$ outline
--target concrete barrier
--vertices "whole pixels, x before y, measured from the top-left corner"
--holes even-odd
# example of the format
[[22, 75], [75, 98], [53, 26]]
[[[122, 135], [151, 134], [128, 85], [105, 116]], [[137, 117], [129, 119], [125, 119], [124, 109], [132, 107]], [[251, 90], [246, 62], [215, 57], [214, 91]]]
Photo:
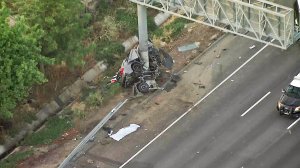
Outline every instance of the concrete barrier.
[[125, 52], [127, 52], [132, 48], [138, 43], [138, 37], [137, 36], [133, 36], [127, 39], [127, 40], [122, 43], [123, 47], [125, 48]]
[[171, 15], [170, 13], [159, 13], [158, 15], [154, 17], [154, 21], [157, 26], [159, 26], [165, 22]]

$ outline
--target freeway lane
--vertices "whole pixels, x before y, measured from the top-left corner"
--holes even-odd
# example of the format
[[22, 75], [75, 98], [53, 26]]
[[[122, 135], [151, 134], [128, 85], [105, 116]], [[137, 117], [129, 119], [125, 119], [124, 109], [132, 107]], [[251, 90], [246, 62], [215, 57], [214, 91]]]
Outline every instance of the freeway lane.
[[[187, 115], [180, 120], [160, 137], [123, 167], [130, 168], [226, 168], [249, 168], [265, 168], [270, 167], [287, 168], [300, 167], [300, 162], [296, 156], [300, 154], [300, 150], [298, 146], [300, 139], [299, 125], [294, 128], [291, 135], [286, 129], [294, 120], [284, 117], [280, 117], [275, 108], [281, 89], [287, 85], [300, 70], [299, 64], [300, 60], [300, 48], [298, 44], [285, 51], [271, 47], [267, 47], [245, 66], [222, 85], [197, 106]], [[241, 51], [237, 54], [250, 54], [239, 49], [246, 46], [235, 45], [236, 41], [231, 45], [230, 51]], [[254, 107], [246, 113], [242, 118], [241, 115], [251, 107]], [[224, 74], [228, 75], [228, 72], [234, 70], [225, 70]], [[268, 94], [264, 99], [260, 99], [267, 94]]]

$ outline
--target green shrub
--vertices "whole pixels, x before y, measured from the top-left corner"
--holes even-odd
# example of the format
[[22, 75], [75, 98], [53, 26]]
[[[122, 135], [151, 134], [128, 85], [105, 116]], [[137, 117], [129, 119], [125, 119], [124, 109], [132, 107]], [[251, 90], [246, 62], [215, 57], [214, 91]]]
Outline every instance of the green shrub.
[[151, 38], [154, 39], [159, 39], [166, 42], [170, 42], [172, 38], [173, 39], [178, 38], [179, 36], [182, 32], [186, 24], [192, 22], [188, 20], [183, 18], [176, 18], [174, 21], [168, 24], [164, 27], [156, 29], [156, 30], [151, 33]]
[[[131, 34], [138, 34], [138, 16], [136, 10], [136, 8], [133, 9], [135, 10], [118, 9], [116, 12], [116, 20], [122, 25], [123, 29], [127, 31]], [[148, 16], [147, 19], [148, 31], [151, 32], [158, 28], [157, 27], [152, 16]]]
[[120, 42], [106, 41], [102, 41], [97, 44], [96, 51], [96, 58], [98, 61], [102, 60], [106, 62], [106, 63], [110, 65], [114, 65], [116, 61], [116, 55], [119, 55], [123, 53], [124, 52], [124, 48]]
[[150, 33], [152, 39], [155, 35], [157, 37], [162, 37], [164, 34], [164, 29], [163, 28], [159, 28], [154, 31]]
[[176, 19], [165, 27], [165, 29], [170, 30], [171, 32], [171, 38], [175, 38], [179, 36], [187, 23], [192, 22], [188, 20], [183, 18], [176, 18]]
[[79, 119], [83, 119], [87, 116], [86, 115], [85, 111], [83, 111], [79, 109], [76, 109], [72, 112], [74, 112], [75, 116], [81, 118]]
[[121, 92], [121, 87], [120, 83], [116, 83], [111, 85], [110, 84], [108, 91], [109, 95], [112, 96], [116, 94]]
[[158, 25], [157, 27], [154, 21], [154, 18], [150, 16], [148, 16], [147, 20], [148, 30], [150, 33], [153, 32], [158, 29]]
[[123, 29], [124, 30], [128, 31], [131, 34], [137, 34], [138, 32], [138, 19], [137, 14], [135, 10], [117, 9], [116, 14], [116, 20], [122, 25]]
[[108, 0], [99, 0], [98, 11], [99, 18], [100, 16], [104, 16], [110, 12], [111, 8], [109, 3]]
[[102, 38], [105, 40], [110, 40], [108, 41], [117, 40], [119, 36], [119, 31], [120, 27], [117, 23], [114, 17], [110, 16], [105, 16], [102, 22], [102, 29], [101, 34], [102, 32]]
[[3, 160], [0, 161], [0, 168], [15, 168], [20, 161], [25, 159], [31, 156], [32, 154], [33, 156], [33, 151], [29, 150], [28, 151], [20, 152], [15, 153], [11, 155], [7, 158]]
[[37, 119], [37, 118], [35, 114], [31, 112], [32, 113], [28, 112], [30, 113], [25, 113], [27, 114], [23, 115], [23, 118], [26, 123], [30, 123], [35, 120]]
[[26, 145], [30, 146], [39, 145], [50, 144], [54, 140], [61, 136], [61, 134], [65, 132], [67, 130], [72, 127], [72, 123], [70, 118], [68, 117], [63, 117], [61, 118], [57, 116], [54, 116], [47, 121], [44, 128], [43, 128], [39, 131], [35, 132], [24, 139], [23, 144]]
[[90, 106], [100, 106], [103, 102], [103, 97], [100, 91], [95, 91], [97, 92], [89, 93], [89, 94], [85, 101], [86, 101], [86, 104]]

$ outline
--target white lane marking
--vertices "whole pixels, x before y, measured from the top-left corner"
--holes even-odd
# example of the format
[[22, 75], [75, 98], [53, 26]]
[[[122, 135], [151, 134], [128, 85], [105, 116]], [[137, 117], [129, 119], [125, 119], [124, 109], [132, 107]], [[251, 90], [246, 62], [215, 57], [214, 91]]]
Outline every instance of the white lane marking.
[[[183, 114], [164, 130], [153, 139], [141, 149], [134, 155], [122, 165], [118, 168], [122, 168], [129, 162], [134, 158], [146, 148], [150, 145], [158, 138], [170, 128], [175, 124], [182, 118], [187, 114], [188, 114], [188, 111]], [[192, 108], [188, 109], [191, 110], [191, 109]]]
[[[208, 93], [194, 105], [194, 107], [198, 105], [201, 102], [212, 93], [217, 89], [230, 78], [242, 68], [249, 62], [254, 58], [270, 44], [268, 43], [258, 51], [251, 57], [239, 67], [231, 74], [220, 83]], [[275, 40], [273, 39], [270, 41], [272, 42]]]
[[296, 124], [298, 124], [296, 123], [300, 121], [300, 118], [299, 118], [291, 124], [287, 129], [288, 130], [289, 130]]
[[[142, 148], [135, 154], [123, 164], [118, 168], [122, 168], [139, 154], [146, 148], [150, 145], [164, 133], [180, 120], [182, 118], [187, 114], [195, 107], [211, 94], [217, 89], [230, 78], [242, 68], [249, 62], [254, 58], [270, 44], [268, 43], [258, 51], [245, 62], [239, 67], [231, 74], [215, 87], [208, 93], [206, 95], [193, 105], [193, 107], [189, 109], [184, 113], [170, 125], [159, 134], [147, 144]], [[274, 40], [274, 39], [270, 41], [273, 42]]]
[[246, 111], [240, 116], [242, 117], [244, 116], [251, 110], [265, 98], [272, 92], [269, 92], [261, 98], [254, 104]]

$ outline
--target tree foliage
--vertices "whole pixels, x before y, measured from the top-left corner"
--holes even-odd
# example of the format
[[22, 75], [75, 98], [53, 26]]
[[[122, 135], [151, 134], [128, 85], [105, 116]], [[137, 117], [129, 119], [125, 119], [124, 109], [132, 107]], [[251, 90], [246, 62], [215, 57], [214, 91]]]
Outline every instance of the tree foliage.
[[40, 40], [42, 47], [42, 54], [49, 57], [55, 58], [59, 62], [63, 61], [70, 65], [77, 65], [82, 63], [82, 57], [86, 54], [88, 47], [84, 47], [83, 40], [86, 36], [88, 32], [87, 25], [90, 19], [90, 15], [84, 12], [85, 8], [80, 0], [16, 0], [15, 6], [19, 15], [24, 15], [26, 19], [29, 23], [32, 26], [37, 24], [39, 28], [43, 30], [45, 33]]
[[48, 58], [44, 57], [40, 54], [41, 52], [41, 48], [38, 41], [42, 36], [43, 32], [35, 26], [31, 27], [26, 24], [23, 17], [12, 17], [8, 9], [3, 3], [0, 8], [0, 36], [1, 34], [0, 42], [0, 94], [0, 118], [11, 118], [13, 114], [11, 111], [14, 109], [17, 103], [22, 100], [28, 95], [28, 91], [32, 85], [42, 83], [46, 81], [44, 76], [36, 66], [40, 63], [51, 63], [52, 61]]

